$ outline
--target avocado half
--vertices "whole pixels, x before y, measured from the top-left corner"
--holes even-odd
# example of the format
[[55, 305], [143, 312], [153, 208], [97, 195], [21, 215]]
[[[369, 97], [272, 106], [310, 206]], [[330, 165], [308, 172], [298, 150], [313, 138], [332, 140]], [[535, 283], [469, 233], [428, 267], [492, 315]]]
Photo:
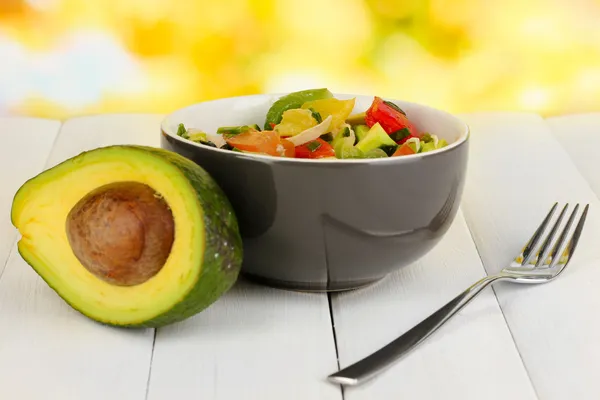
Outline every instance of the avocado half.
[[25, 261], [72, 307], [93, 320], [110, 325], [129, 327], [157, 327], [183, 320], [200, 312], [214, 302], [234, 284], [240, 271], [243, 256], [242, 243], [235, 214], [227, 198], [207, 172], [190, 160], [167, 150], [141, 146], [121, 145], [100, 148], [82, 153], [40, 174], [24, 183], [13, 198], [11, 221], [21, 234], [17, 249]]

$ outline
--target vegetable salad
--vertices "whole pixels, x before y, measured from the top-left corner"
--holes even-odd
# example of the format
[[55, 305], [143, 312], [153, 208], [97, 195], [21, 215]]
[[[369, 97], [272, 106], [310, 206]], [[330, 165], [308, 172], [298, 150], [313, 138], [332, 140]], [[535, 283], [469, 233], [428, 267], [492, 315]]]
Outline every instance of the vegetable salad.
[[405, 112], [395, 104], [376, 96], [367, 111], [352, 114], [355, 104], [355, 98], [347, 100], [336, 99], [326, 87], [295, 92], [285, 95], [273, 103], [266, 115], [264, 127], [254, 124], [239, 126], [225, 126], [218, 128], [217, 133], [209, 133], [199, 129], [189, 128], [179, 123], [177, 135], [188, 140], [208, 146], [234, 151], [261, 154], [279, 157], [317, 159], [350, 159], [395, 157], [432, 151], [446, 146], [447, 142], [433, 134], [422, 132], [412, 123]]

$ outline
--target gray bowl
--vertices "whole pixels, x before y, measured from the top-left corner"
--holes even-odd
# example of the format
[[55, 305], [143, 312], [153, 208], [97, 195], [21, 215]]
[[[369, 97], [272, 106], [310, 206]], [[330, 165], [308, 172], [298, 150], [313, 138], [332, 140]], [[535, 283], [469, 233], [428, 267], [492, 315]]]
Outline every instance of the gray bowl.
[[[361, 160], [323, 160], [289, 159], [227, 151], [197, 144], [176, 135], [178, 123], [214, 133], [219, 126], [258, 124], [262, 127], [267, 109], [282, 94], [272, 94], [229, 98], [195, 104], [170, 114], [162, 123], [161, 145], [194, 161], [206, 170], [222, 188], [230, 200], [237, 215], [244, 244], [243, 275], [269, 285], [284, 288], [309, 291], [329, 291], [353, 289], [378, 281], [391, 272], [415, 261], [431, 250], [447, 231], [457, 212], [464, 185], [468, 155], [469, 129], [463, 122], [448, 113], [418, 104], [390, 99], [400, 106], [417, 127], [446, 139], [450, 143], [447, 147], [431, 152], [393, 158]], [[341, 99], [356, 97], [355, 113], [366, 110], [373, 100], [372, 96], [334, 94]]]

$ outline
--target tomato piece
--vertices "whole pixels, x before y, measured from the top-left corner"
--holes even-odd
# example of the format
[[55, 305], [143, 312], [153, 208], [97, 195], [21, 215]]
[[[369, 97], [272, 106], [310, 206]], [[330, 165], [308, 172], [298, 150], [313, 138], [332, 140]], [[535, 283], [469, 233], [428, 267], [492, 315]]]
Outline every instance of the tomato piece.
[[253, 129], [236, 135], [224, 135], [225, 141], [231, 146], [243, 151], [265, 154], [275, 156], [295, 157], [295, 145], [290, 141], [285, 139], [281, 139], [277, 131], [263, 131], [261, 132]]
[[306, 143], [295, 148], [296, 154], [296, 158], [305, 158], [316, 159], [326, 157], [335, 157], [335, 152], [333, 147], [327, 142], [320, 138], [317, 138], [316, 140]]
[[[402, 112], [388, 104], [382, 99], [376, 96], [372, 104], [366, 112], [365, 119], [366, 124], [371, 127], [376, 123], [380, 124], [388, 134], [393, 134], [393, 133], [407, 128], [411, 137], [419, 136], [416, 128]], [[402, 143], [406, 140], [403, 140], [398, 143]]]
[[280, 138], [278, 133], [274, 131], [264, 131], [260, 132], [255, 130], [250, 130], [237, 135], [225, 136], [224, 139], [230, 146], [237, 148], [243, 151], [262, 153], [270, 155], [280, 156], [281, 152], [277, 150], [280, 143]]
[[284, 148], [284, 152], [283, 156], [293, 158], [297, 157], [296, 156], [296, 148], [292, 142], [286, 139], [282, 139], [281, 142]]
[[398, 149], [392, 154], [392, 158], [394, 156], [402, 156], [406, 155], [415, 154], [415, 151], [406, 143], [405, 143], [398, 147]]

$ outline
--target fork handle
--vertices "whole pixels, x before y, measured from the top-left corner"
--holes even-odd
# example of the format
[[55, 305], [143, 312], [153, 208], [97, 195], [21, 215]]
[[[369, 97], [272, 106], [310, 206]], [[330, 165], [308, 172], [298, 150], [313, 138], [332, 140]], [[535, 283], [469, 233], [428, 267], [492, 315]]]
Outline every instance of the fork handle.
[[391, 365], [420, 344], [480, 293], [485, 287], [498, 280], [508, 277], [501, 275], [486, 277], [475, 283], [441, 308], [399, 337], [374, 353], [328, 377], [329, 381], [344, 385], [357, 385], [373, 377]]

